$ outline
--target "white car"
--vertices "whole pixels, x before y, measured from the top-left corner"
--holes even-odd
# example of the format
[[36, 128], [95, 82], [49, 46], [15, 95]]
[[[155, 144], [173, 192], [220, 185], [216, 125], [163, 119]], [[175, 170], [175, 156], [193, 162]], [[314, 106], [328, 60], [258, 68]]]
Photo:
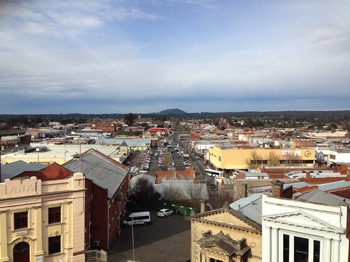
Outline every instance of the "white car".
[[169, 216], [173, 214], [173, 211], [169, 209], [160, 209], [158, 212], [158, 217], [165, 217]]

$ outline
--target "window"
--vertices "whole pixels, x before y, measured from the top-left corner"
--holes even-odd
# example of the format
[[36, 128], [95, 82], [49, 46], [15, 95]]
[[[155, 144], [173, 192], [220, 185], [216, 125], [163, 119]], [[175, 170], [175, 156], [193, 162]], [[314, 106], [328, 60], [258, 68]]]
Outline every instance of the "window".
[[52, 207], [54, 208], [49, 208], [48, 213], [48, 218], [49, 222], [47, 223], [51, 224], [53, 223], [57, 223], [61, 222], [61, 207]]
[[289, 262], [289, 235], [283, 234], [283, 262]]
[[49, 237], [49, 254], [60, 253], [61, 251], [61, 236], [56, 236], [52, 237]]
[[314, 256], [313, 261], [316, 262], [320, 262], [320, 241], [316, 240], [314, 240], [314, 251], [313, 258]]
[[26, 211], [24, 212], [19, 212], [14, 214], [14, 229], [28, 228], [28, 212]]
[[294, 257], [295, 261], [306, 262], [308, 261], [309, 241], [309, 240], [304, 238], [298, 237], [294, 237]]
[[[321, 241], [317, 240], [300, 237], [291, 235], [283, 234], [283, 250], [281, 253], [283, 257], [283, 262], [295, 261], [300, 262], [305, 262], [309, 261], [320, 262]], [[313, 250], [313, 252], [309, 251]]]

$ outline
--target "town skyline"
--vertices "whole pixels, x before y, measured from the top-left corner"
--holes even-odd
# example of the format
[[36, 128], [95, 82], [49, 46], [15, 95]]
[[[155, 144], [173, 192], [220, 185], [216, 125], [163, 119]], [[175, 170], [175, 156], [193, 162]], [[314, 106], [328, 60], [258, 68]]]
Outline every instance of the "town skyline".
[[197, 1], [177, 0], [127, 1], [123, 0], [59, 1], [54, 3], [41, 0], [35, 1], [5, 1], [0, 2], [0, 86], [2, 97], [0, 107], [2, 114], [60, 114], [79, 113], [83, 114], [142, 113], [159, 112], [167, 108], [180, 108], [186, 112], [240, 112], [349, 110], [350, 92], [350, 80], [348, 72], [350, 67], [350, 3], [344, 0], [336, 2], [322, 1], [313, 2], [295, 1], [278, 2], [270, 0], [262, 2], [250, 1], [206, 0]]

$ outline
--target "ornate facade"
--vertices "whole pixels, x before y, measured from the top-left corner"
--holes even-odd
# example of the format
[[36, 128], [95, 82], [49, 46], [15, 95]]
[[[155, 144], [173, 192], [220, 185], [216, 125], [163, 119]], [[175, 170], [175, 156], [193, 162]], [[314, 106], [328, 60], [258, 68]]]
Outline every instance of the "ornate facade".
[[261, 226], [258, 224], [248, 219], [238, 212], [224, 208], [212, 211], [201, 213], [192, 218], [191, 229], [191, 261], [198, 262], [239, 262], [262, 261], [262, 241]]
[[35, 177], [27, 178], [17, 178], [12, 180], [6, 179], [5, 182], [0, 184], [0, 261], [26, 262], [33, 261], [41, 262], [66, 261], [85, 262], [84, 247], [84, 219], [85, 183], [84, 175], [80, 173], [75, 173], [72, 178], [43, 182]]

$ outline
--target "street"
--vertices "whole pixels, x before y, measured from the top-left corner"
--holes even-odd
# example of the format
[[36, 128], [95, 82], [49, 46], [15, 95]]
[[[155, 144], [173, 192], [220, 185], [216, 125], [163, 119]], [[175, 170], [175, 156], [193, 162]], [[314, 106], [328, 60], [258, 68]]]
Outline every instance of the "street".
[[[159, 218], [156, 216], [156, 212], [151, 212], [152, 224], [145, 226], [142, 225], [133, 227], [134, 239], [134, 249], [135, 261], [146, 262], [170, 262], [185, 262], [190, 260], [191, 251], [190, 250], [191, 237], [190, 230], [191, 226], [189, 217], [184, 217], [180, 215], [174, 215], [163, 218]], [[126, 227], [122, 229], [121, 235], [117, 240], [112, 249], [108, 253], [108, 261], [126, 262], [133, 259], [132, 234], [132, 227]]]

